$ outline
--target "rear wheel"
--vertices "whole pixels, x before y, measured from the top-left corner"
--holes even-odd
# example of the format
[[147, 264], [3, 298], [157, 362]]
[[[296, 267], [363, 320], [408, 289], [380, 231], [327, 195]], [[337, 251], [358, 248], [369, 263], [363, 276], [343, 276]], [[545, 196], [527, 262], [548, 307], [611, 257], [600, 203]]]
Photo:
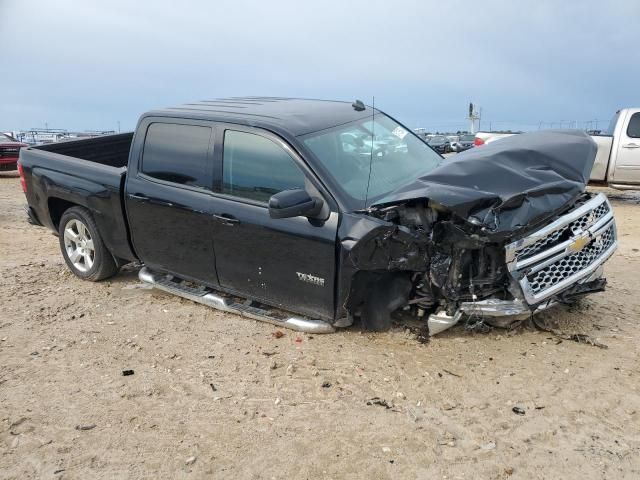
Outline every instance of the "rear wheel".
[[88, 281], [99, 281], [113, 276], [118, 271], [118, 267], [113, 257], [107, 249], [100, 236], [96, 225], [91, 214], [85, 207], [72, 207], [63, 213], [59, 226], [59, 241], [62, 254], [69, 268], [77, 276]]

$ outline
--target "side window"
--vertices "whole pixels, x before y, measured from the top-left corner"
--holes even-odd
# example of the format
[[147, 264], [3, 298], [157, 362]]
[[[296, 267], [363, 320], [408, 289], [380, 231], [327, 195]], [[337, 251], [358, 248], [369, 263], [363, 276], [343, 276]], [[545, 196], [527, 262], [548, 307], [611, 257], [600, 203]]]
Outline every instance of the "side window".
[[634, 138], [640, 138], [640, 111], [632, 115], [628, 125], [627, 132], [627, 136]]
[[212, 188], [212, 178], [213, 166], [207, 155], [211, 134], [211, 128], [199, 126], [161, 123], [153, 123], [148, 128], [143, 151], [141, 172], [155, 178], [180, 184], [208, 188]]
[[284, 190], [305, 187], [305, 179], [304, 175], [287, 152], [274, 142], [260, 135], [230, 130], [226, 130], [224, 138], [223, 169], [223, 178], [222, 193], [263, 202], [267, 202], [272, 195]]

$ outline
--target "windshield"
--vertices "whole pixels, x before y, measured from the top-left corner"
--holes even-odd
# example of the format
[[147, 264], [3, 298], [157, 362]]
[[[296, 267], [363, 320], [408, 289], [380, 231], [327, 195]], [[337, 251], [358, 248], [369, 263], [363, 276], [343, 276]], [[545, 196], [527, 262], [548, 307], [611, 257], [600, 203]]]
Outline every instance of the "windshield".
[[430, 144], [440, 144], [445, 142], [446, 140], [446, 138], [442, 136], [433, 136], [429, 141]]
[[15, 140], [7, 135], [0, 133], [0, 142], [4, 143], [11, 142], [15, 142]]
[[441, 157], [415, 135], [384, 114], [376, 114], [374, 121], [371, 117], [305, 136], [302, 141], [314, 154], [346, 194], [358, 202], [365, 202], [365, 207], [377, 199], [429, 172], [440, 163]]
[[462, 141], [469, 142], [473, 142], [475, 138], [475, 136], [473, 135], [464, 135], [459, 139]]

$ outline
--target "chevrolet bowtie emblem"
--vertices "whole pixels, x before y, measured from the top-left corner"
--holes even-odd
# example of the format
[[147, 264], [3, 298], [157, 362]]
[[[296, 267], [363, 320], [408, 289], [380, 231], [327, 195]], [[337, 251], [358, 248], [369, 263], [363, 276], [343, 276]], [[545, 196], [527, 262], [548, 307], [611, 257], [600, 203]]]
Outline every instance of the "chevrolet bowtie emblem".
[[576, 239], [568, 246], [569, 250], [573, 252], [578, 252], [580, 251], [591, 242], [591, 237], [587, 236], [583, 236]]

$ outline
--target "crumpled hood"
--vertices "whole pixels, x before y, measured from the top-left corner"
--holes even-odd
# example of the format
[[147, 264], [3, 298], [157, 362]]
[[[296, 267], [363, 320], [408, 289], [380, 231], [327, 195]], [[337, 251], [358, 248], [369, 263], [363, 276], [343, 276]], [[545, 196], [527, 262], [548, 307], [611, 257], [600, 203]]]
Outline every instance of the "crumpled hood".
[[464, 220], [481, 228], [485, 235], [495, 240], [512, 236], [520, 230], [537, 225], [555, 215], [574, 202], [584, 190], [589, 178], [597, 150], [595, 142], [584, 132], [567, 130], [557, 130], [516, 135], [473, 149], [444, 160], [440, 166], [409, 184], [398, 189], [380, 201], [376, 205], [388, 204], [413, 199], [425, 198], [442, 206]]

